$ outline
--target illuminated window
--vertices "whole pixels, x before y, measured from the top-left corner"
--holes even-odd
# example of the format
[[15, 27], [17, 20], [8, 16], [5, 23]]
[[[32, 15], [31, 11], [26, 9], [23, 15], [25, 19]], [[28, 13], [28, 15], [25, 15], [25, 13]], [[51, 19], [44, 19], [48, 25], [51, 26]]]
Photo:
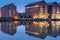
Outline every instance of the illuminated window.
[[38, 25], [41, 27], [45, 26], [46, 27], [50, 26], [47, 24], [49, 23], [45, 21], [43, 22], [33, 22], [33, 24]]
[[56, 19], [60, 19], [60, 14], [56, 14]]

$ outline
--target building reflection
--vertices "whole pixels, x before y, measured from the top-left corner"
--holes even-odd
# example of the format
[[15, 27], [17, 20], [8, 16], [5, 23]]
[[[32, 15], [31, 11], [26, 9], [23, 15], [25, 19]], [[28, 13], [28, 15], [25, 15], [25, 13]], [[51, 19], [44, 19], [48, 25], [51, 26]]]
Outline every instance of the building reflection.
[[20, 25], [24, 25], [25, 26], [25, 30], [26, 34], [33, 36], [35, 36], [43, 39], [47, 37], [48, 36], [56, 37], [60, 35], [60, 21], [42, 21], [38, 22], [34, 21], [35, 22], [30, 21], [26, 22], [28, 21], [24, 21], [18, 22], [19, 21], [16, 21], [12, 22], [1, 22], [0, 25], [1, 26], [0, 29], [2, 31], [5, 33], [12, 35], [14, 35], [15, 34], [17, 29], [16, 28], [18, 24]]
[[51, 35], [54, 35], [52, 36], [57, 37], [58, 35], [59, 34], [60, 34], [59, 30], [60, 32], [60, 21], [52, 21], [51, 24], [52, 28], [51, 26]]
[[29, 35], [35, 36], [43, 39], [47, 37], [45, 36], [49, 36], [58, 37], [56, 36], [60, 35], [60, 21], [52, 21], [48, 22], [45, 21], [41, 22], [32, 22], [32, 23], [27, 25], [25, 29], [25, 32]]
[[32, 34], [41, 38], [45, 38], [48, 34], [48, 30], [47, 30], [49, 25], [48, 22], [44, 21], [45, 22], [34, 22], [30, 24], [28, 24], [28, 26], [26, 28], [26, 33]]
[[20, 23], [18, 21], [14, 21], [14, 25], [16, 26]]
[[8, 34], [13, 35], [16, 33], [16, 25], [15, 27], [14, 22], [1, 22], [1, 31], [3, 31], [3, 32]]

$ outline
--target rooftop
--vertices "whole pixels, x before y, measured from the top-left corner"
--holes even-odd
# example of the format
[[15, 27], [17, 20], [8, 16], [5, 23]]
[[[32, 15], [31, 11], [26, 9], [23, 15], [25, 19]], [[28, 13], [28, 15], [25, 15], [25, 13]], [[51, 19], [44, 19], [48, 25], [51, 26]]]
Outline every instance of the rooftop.
[[5, 5], [1, 8], [10, 6], [12, 5], [15, 6], [15, 4], [11, 3], [6, 5]]
[[34, 6], [36, 4], [47, 3], [44, 1], [37, 1], [39, 2], [30, 3], [27, 5], [26, 6], [26, 7], [30, 6]]
[[59, 4], [60, 6], [60, 3], [54, 2], [52, 2], [48, 3], [43, 0], [44, 1], [33, 2], [35, 3], [30, 3], [24, 7], [26, 7], [33, 6], [37, 4], [40, 4], [43, 3], [41, 4], [45, 3], [49, 5]]

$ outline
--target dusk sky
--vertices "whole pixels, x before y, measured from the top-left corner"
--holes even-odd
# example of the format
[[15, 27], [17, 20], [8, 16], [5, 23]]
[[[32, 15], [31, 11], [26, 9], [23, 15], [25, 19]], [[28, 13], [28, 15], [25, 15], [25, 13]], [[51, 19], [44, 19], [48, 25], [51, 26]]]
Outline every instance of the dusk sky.
[[[24, 12], [25, 12], [25, 5], [26, 5], [32, 2], [41, 1], [39, 0], [0, 0], [0, 8], [5, 5], [12, 3], [13, 3], [17, 6], [17, 10], [19, 13]], [[54, 1], [59, 2], [60, 2], [60, 0], [44, 0], [47, 2], [56, 2]]]

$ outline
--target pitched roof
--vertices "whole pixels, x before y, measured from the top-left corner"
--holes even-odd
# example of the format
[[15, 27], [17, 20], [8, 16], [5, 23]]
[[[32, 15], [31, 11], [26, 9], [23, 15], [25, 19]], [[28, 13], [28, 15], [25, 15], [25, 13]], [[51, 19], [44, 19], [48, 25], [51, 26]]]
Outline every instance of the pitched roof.
[[0, 8], [11, 6], [12, 5], [16, 7], [14, 3], [10, 3], [10, 4], [5, 5], [2, 7]]
[[[37, 4], [45, 3], [47, 2], [43, 1], [37, 1], [39, 2], [30, 3], [24, 7], [26, 7], [33, 6]], [[55, 4], [60, 5], [60, 3], [55, 2], [51, 2], [46, 4], [50, 5], [54, 5]]]
[[44, 1], [37, 1], [39, 2], [30, 3], [24, 7], [34, 6], [36, 4], [47, 3]]
[[51, 3], [46, 3], [49, 5], [59, 4], [56, 2], [49, 2]]

